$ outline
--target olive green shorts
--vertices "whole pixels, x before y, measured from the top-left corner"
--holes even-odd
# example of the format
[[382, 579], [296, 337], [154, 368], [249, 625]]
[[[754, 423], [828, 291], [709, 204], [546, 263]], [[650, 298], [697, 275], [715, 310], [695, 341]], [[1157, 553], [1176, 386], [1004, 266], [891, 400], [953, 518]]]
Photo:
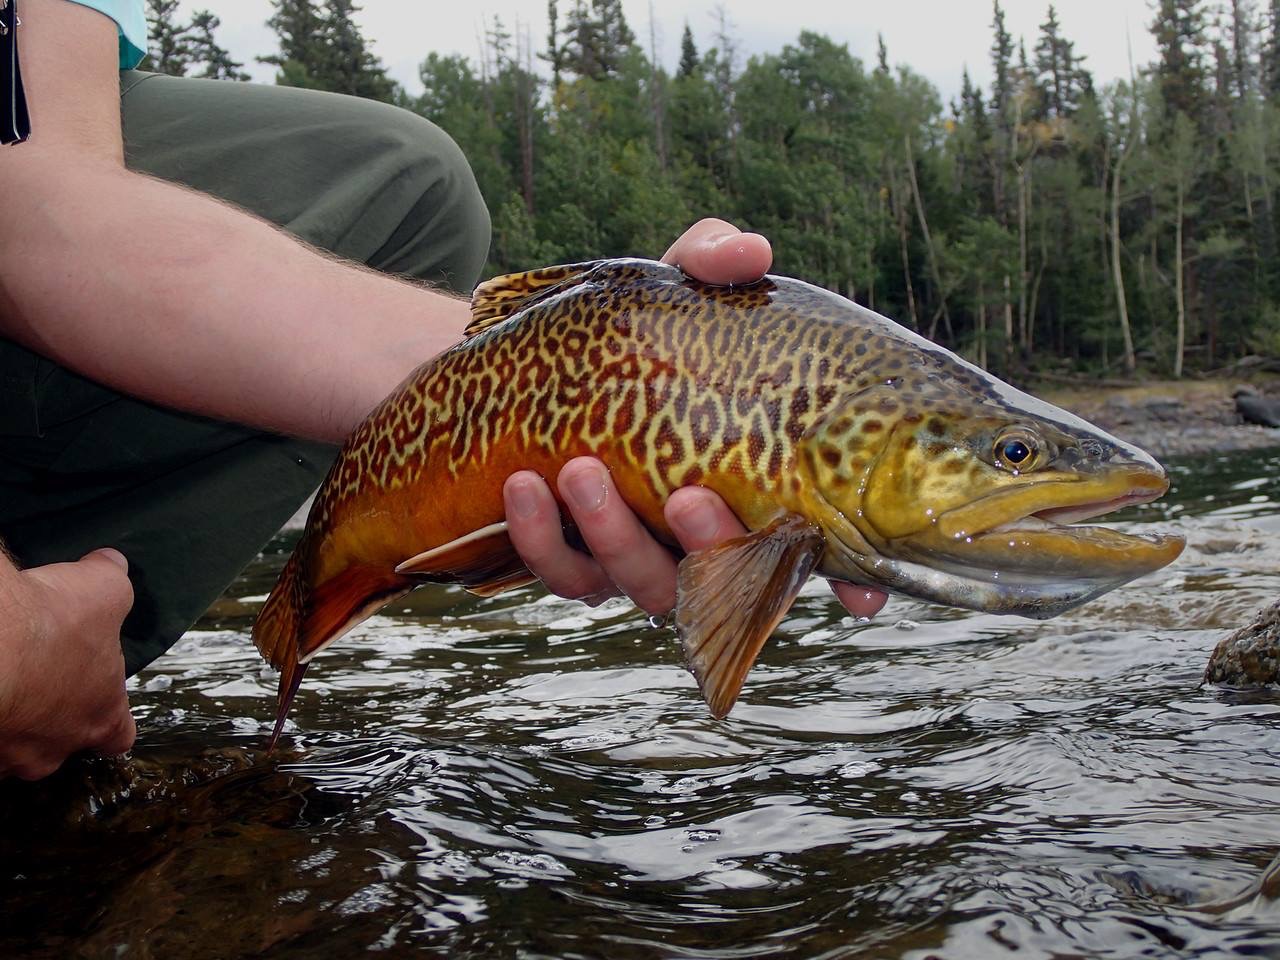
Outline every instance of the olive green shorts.
[[[115, 546], [127, 556], [136, 600], [122, 630], [127, 667], [132, 674], [160, 655], [195, 621], [316, 487], [337, 452], [333, 446], [289, 439], [151, 406], [108, 390], [4, 339], [0, 339], [0, 537], [23, 566], [73, 560], [100, 546]], [[195, 188], [249, 209], [322, 249], [384, 271], [421, 278], [463, 293], [474, 287], [488, 252], [489, 218], [469, 167], [458, 148], [441, 130], [416, 115], [387, 105], [315, 91], [127, 72], [121, 74], [123, 122], [129, 168]]]

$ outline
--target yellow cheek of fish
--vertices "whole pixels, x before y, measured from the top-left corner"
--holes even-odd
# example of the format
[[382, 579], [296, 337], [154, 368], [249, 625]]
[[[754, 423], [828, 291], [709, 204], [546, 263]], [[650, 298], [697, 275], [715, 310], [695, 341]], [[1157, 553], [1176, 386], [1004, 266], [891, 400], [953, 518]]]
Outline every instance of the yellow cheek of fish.
[[867, 478], [863, 507], [866, 520], [886, 541], [912, 535], [934, 527], [943, 515], [1014, 481], [1013, 477], [978, 460], [968, 448], [936, 437], [914, 425], [903, 423], [894, 432]]

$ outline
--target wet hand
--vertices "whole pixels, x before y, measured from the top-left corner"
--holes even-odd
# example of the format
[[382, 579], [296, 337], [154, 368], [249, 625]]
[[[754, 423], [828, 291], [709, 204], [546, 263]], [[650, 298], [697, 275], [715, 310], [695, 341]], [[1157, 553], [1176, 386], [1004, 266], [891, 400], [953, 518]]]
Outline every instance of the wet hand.
[[[591, 553], [587, 555], [565, 542], [558, 504], [545, 479], [527, 470], [510, 476], [503, 490], [511, 540], [528, 567], [554, 594], [594, 604], [624, 593], [650, 615], [663, 616], [675, 607], [677, 561], [665, 547], [653, 538], [620, 496], [602, 462], [586, 457], [570, 461], [556, 479], [556, 488], [569, 509], [573, 521]], [[668, 250], [662, 260], [709, 284], [750, 283], [764, 275], [773, 260], [770, 245], [763, 236], [742, 232], [724, 221], [706, 218], [688, 229]], [[666, 522], [686, 552], [703, 549], [748, 532], [714, 491], [689, 486], [673, 493], [664, 508]], [[866, 618], [880, 611], [887, 598], [882, 591], [834, 582], [835, 594], [853, 615]]]
[[116, 755], [130, 749], [137, 733], [125, 691], [125, 670], [119, 629], [134, 600], [125, 558], [115, 550], [101, 549], [77, 561], [9, 572], [0, 588], [0, 748], [0, 777], [13, 776], [34, 781], [55, 772], [69, 755], [86, 749]]

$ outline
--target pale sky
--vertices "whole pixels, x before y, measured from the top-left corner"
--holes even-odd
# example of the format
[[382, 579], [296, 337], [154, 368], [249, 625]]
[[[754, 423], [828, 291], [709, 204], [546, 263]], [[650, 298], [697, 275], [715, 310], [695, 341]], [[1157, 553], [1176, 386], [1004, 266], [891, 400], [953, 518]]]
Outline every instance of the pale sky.
[[[990, 81], [991, 0], [725, 0], [724, 5], [745, 54], [777, 52], [805, 29], [812, 29], [848, 46], [852, 54], [869, 66], [875, 62], [877, 32], [884, 34], [892, 63], [905, 63], [934, 83], [947, 101], [958, 93], [964, 66], [986, 91]], [[428, 52], [457, 53], [476, 61], [483, 16], [498, 16], [512, 33], [517, 22], [528, 27], [536, 51], [545, 48], [547, 0], [366, 0], [358, 19], [390, 74], [413, 93], [421, 90], [416, 68]], [[1153, 58], [1154, 46], [1146, 25], [1151, 18], [1148, 0], [1058, 0], [1056, 7], [1065, 37], [1075, 42], [1099, 86], [1129, 74], [1129, 43], [1135, 64], [1141, 68]], [[632, 29], [647, 48], [651, 12], [656, 26], [659, 58], [669, 70], [677, 65], [682, 27], [689, 22], [700, 52], [714, 43], [716, 0], [624, 0], [624, 8]], [[264, 25], [272, 10], [269, 0], [184, 1], [185, 9], [211, 7], [224, 21], [218, 37], [258, 80], [271, 82], [274, 68], [255, 63], [253, 57], [275, 52], [274, 35]], [[1031, 54], [1049, 0], [1004, 0], [1007, 27], [1014, 37], [1024, 36]], [[567, 9], [573, 0], [560, 0], [561, 10]]]

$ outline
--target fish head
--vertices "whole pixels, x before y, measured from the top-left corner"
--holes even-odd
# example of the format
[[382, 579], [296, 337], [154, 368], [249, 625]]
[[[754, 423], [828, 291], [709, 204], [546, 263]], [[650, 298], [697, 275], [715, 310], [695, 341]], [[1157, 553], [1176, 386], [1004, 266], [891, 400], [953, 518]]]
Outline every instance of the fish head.
[[947, 376], [922, 377], [910, 387], [900, 377], [852, 395], [804, 437], [799, 454], [817, 519], [828, 536], [828, 553], [820, 567], [830, 575], [953, 606], [1041, 618], [1053, 616], [1173, 561], [1184, 547], [1179, 537], [1134, 535], [1079, 522], [1158, 497], [1169, 488], [1166, 472], [1149, 454], [1064, 411], [977, 372], [950, 383]]

